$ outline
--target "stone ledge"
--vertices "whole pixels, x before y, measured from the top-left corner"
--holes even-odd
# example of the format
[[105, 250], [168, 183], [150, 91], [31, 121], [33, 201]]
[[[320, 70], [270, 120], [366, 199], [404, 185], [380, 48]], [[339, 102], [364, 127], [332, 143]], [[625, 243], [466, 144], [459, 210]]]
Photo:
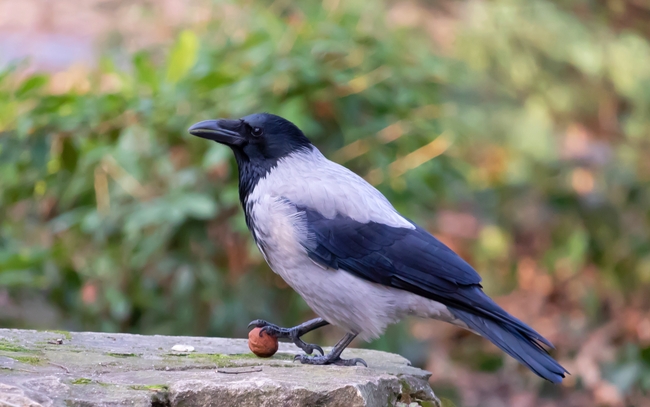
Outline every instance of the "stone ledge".
[[[160, 407], [183, 406], [238, 406], [243, 407], [274, 406], [338, 406], [345, 407], [368, 406], [440, 406], [427, 381], [430, 373], [413, 367], [401, 356], [383, 352], [359, 349], [348, 349], [343, 353], [344, 358], [360, 357], [366, 360], [370, 367], [308, 366], [293, 362], [293, 356], [301, 351], [291, 344], [281, 343], [278, 353], [271, 358], [261, 359], [250, 353], [245, 339], [132, 335], [128, 334], [80, 333], [0, 329], [0, 405], [35, 406], [81, 406], [86, 407], [123, 405]], [[170, 350], [177, 344], [193, 346], [194, 352], [179, 353]]]

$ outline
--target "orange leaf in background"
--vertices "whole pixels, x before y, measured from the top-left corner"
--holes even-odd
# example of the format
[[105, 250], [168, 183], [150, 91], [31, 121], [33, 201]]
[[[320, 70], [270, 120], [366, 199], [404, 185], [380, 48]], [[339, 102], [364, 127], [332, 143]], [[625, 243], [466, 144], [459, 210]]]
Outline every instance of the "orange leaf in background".
[[97, 296], [97, 289], [96, 285], [92, 282], [86, 282], [83, 286], [81, 290], [81, 296], [83, 303], [90, 305], [96, 302]]
[[581, 195], [585, 195], [589, 193], [594, 189], [595, 183], [594, 177], [592, 172], [588, 170], [582, 168], [578, 168], [573, 171], [571, 177], [571, 184], [573, 188], [577, 193]]

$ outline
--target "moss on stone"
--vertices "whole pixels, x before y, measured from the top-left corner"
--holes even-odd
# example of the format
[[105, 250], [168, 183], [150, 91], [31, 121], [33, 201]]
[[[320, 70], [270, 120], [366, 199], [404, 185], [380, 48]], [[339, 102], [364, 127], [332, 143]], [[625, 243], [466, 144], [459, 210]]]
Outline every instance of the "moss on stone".
[[281, 354], [279, 358], [277, 354], [271, 358], [260, 358], [252, 353], [240, 354], [226, 354], [216, 353], [212, 354], [204, 353], [200, 353], [178, 354], [172, 353], [166, 355], [173, 357], [173, 360], [179, 360], [179, 358], [187, 357], [198, 362], [204, 362], [214, 364], [218, 367], [238, 367], [253, 366], [258, 364], [240, 363], [237, 362], [243, 360], [260, 360], [264, 359], [271, 360], [275, 359], [278, 360], [289, 360], [289, 358]]
[[235, 359], [235, 355], [220, 354], [193, 353], [186, 355], [188, 358], [209, 363], [213, 363], [218, 367], [235, 367], [239, 365], [232, 359]]
[[69, 331], [59, 330], [50, 330], [46, 331], [49, 332], [57, 334], [63, 337], [68, 340], [71, 340], [72, 338], [71, 334]]
[[125, 353], [117, 352], [109, 352], [105, 354], [111, 356], [115, 357], [119, 357], [123, 358], [130, 357], [136, 357], [140, 355], [134, 353], [130, 353], [124, 352]]
[[[294, 360], [295, 354], [287, 353], [277, 353], [272, 357], [269, 359], [273, 359], [284, 360], [293, 361]], [[256, 358], [258, 357], [256, 356], [255, 356]]]
[[0, 339], [0, 351], [13, 352], [31, 352], [31, 350], [25, 347], [16, 344], [9, 341], [5, 339]]
[[[265, 398], [280, 397], [276, 405], [284, 405], [282, 400], [289, 396], [305, 401], [303, 405], [312, 405], [307, 400], [322, 399], [326, 396], [341, 401], [339, 405], [362, 404], [370, 398], [388, 406], [407, 401], [405, 397], [400, 400], [401, 392], [408, 393], [410, 401], [426, 407], [441, 407], [427, 402], [435, 396], [426, 387], [426, 374], [406, 365], [402, 358], [367, 351], [355, 355], [355, 349], [350, 349], [351, 355], [364, 357], [381, 376], [377, 378], [362, 369], [335, 369], [306, 367], [293, 361], [294, 354], [287, 347], [270, 358], [259, 358], [248, 350], [246, 340], [207, 338], [200, 342], [198, 352], [176, 353], [168, 349], [171, 343], [186, 343], [187, 338], [124, 336], [116, 338], [109, 334], [93, 333], [72, 333], [72, 341], [66, 341], [63, 333], [8, 330], [0, 329], [0, 355], [16, 368], [4, 370], [3, 374], [39, 378], [45, 375], [55, 375], [63, 381], [64, 386], [54, 402], [58, 405], [74, 399], [71, 405], [95, 405], [97, 400], [112, 400], [121, 405], [142, 403], [158, 407], [169, 407], [171, 403], [171, 388], [190, 405], [200, 405], [201, 400], [227, 397], [231, 405], [254, 404], [259, 396], [253, 382], [249, 393], [244, 387], [233, 392], [227, 387], [241, 379], [268, 378], [269, 374], [277, 375], [281, 391], [277, 391], [275, 387], [262, 390]], [[381, 399], [372, 394], [354, 390], [370, 382], [372, 391]], [[215, 380], [227, 383], [223, 386], [212, 386]], [[64, 345], [57, 345], [59, 337], [64, 339]], [[333, 376], [347, 380], [330, 380]]]
[[402, 393], [410, 394], [411, 392], [411, 387], [406, 379], [402, 378], [399, 379], [400, 384], [402, 387]]
[[259, 359], [259, 357], [251, 352], [247, 353], [237, 354], [233, 354], [227, 355], [232, 358], [243, 359]]
[[13, 356], [12, 358], [20, 362], [33, 365], [40, 365], [44, 363], [44, 360], [36, 356]]
[[157, 384], [159, 385], [135, 385], [127, 386], [131, 389], [136, 390], [160, 391], [168, 391], [170, 386], [162, 384]]
[[92, 385], [90, 384], [99, 385], [105, 387], [113, 386], [113, 384], [102, 382], [95, 380], [87, 378], [82, 377], [71, 381], [71, 384], [80, 385]]
[[[232, 357], [232, 355], [229, 355], [217, 353], [213, 354], [203, 353], [189, 353], [191, 354], [183, 355], [177, 355], [180, 356], [186, 356], [192, 359], [198, 359], [219, 360], [230, 360]], [[173, 354], [172, 354], [170, 355], [177, 356]]]
[[244, 359], [253, 359], [258, 357], [253, 354], [229, 354], [213, 353], [215, 354], [209, 353], [190, 353], [185, 356], [194, 359], [202, 359], [219, 360], [223, 360]]

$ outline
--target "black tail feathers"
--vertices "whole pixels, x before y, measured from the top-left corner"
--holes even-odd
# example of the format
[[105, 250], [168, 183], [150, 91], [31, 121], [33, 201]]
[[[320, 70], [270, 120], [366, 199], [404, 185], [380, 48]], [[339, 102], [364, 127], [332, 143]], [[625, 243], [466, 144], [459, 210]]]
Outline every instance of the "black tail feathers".
[[489, 340], [502, 350], [530, 369], [539, 376], [553, 383], [560, 383], [568, 372], [558, 362], [554, 360], [542, 346], [540, 342], [550, 345], [550, 343], [529, 327], [503, 311], [503, 315], [498, 319], [476, 315], [466, 311], [455, 309], [450, 309], [455, 316], [463, 321], [471, 329]]

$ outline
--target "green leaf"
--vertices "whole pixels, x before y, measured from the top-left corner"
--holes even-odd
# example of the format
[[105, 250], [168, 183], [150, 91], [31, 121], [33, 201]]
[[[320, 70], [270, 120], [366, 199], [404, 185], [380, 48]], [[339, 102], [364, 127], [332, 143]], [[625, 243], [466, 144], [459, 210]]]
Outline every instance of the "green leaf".
[[441, 406], [444, 407], [456, 407], [456, 406], [450, 399], [444, 398], [440, 398]]
[[209, 168], [216, 165], [220, 164], [226, 160], [230, 157], [231, 153], [227, 147], [220, 145], [216, 143], [212, 143], [208, 148], [204, 156], [202, 164], [203, 168]]
[[202, 194], [190, 193], [186, 193], [179, 198], [175, 203], [179, 209], [185, 212], [188, 216], [199, 219], [210, 219], [215, 215], [217, 208], [215, 201], [209, 196]]
[[137, 52], [133, 58], [133, 65], [135, 68], [135, 78], [138, 84], [146, 85], [154, 91], [157, 91], [157, 80], [158, 76], [155, 67], [152, 62], [150, 55], [144, 52]]
[[46, 75], [34, 75], [29, 78], [22, 83], [16, 92], [16, 96], [20, 98], [27, 96], [41, 88], [48, 83], [49, 79]]
[[197, 59], [197, 55], [199, 47], [199, 40], [193, 32], [188, 30], [181, 31], [181, 33], [170, 55], [167, 66], [167, 73], [166, 77], [167, 81], [173, 84], [182, 79], [195, 64]]

